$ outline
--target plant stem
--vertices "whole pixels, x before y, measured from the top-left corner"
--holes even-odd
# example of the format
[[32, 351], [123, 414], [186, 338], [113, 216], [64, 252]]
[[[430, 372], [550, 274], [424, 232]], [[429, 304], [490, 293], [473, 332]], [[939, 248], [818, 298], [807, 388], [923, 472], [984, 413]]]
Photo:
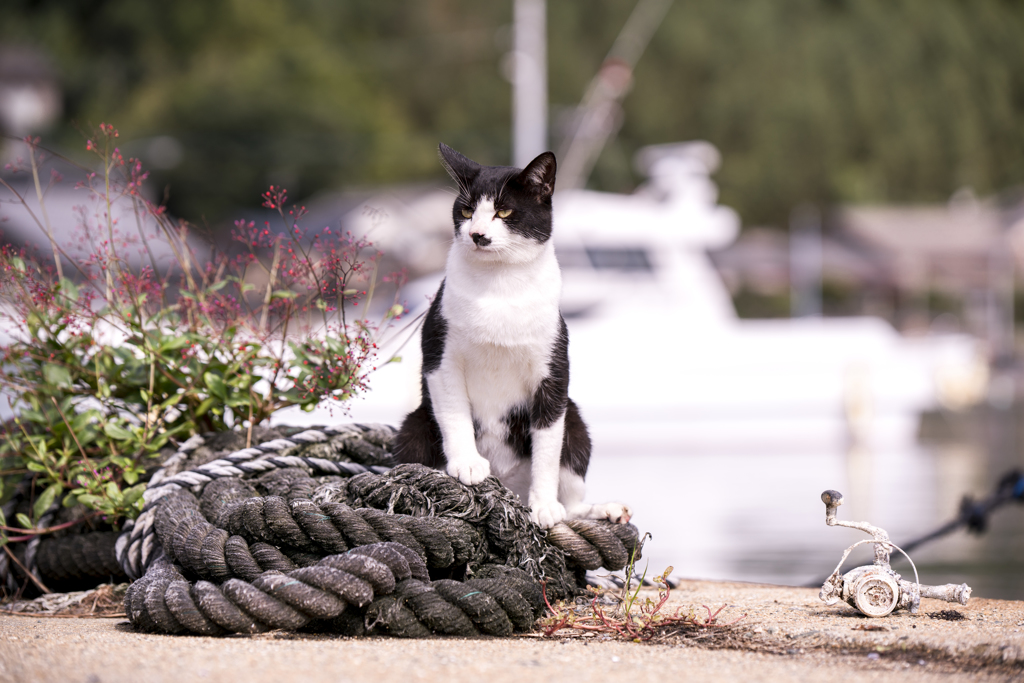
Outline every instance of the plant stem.
[[275, 250], [270, 269], [268, 274], [269, 278], [264, 300], [259, 329], [264, 335], [267, 330], [267, 324], [270, 304], [272, 300], [273, 290], [280, 258], [281, 244], [279, 239], [275, 245]]
[[3, 548], [13, 562], [17, 565], [40, 590], [47, 594], [51, 593], [44, 583], [31, 572], [25, 566], [14, 554], [10, 549], [8, 545], [4, 544]]
[[61, 261], [46, 209], [42, 190], [40, 182], [34, 144], [29, 143], [29, 154], [36, 193], [45, 226], [45, 231], [50, 242], [53, 253], [54, 261], [59, 280], [64, 278]]
[[50, 398], [68, 429], [70, 433], [85, 461], [92, 467], [92, 462], [82, 447], [74, 430], [62, 410], [55, 396], [51, 396]]
[[[102, 513], [98, 511], [94, 511], [86, 515], [71, 521], [42, 529], [27, 529], [4, 526], [0, 526], [0, 530], [12, 532], [19, 532], [27, 537], [46, 534], [65, 529], [98, 516]], [[7, 540], [15, 540], [13, 537]]]

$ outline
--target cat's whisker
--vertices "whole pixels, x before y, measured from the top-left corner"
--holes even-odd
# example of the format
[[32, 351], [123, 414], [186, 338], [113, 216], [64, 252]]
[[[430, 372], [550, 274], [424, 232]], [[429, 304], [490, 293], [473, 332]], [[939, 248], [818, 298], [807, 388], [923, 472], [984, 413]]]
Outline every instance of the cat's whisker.
[[505, 178], [499, 190], [495, 199], [495, 204], [499, 203], [501, 199], [506, 186], [512, 177], [511, 174]]

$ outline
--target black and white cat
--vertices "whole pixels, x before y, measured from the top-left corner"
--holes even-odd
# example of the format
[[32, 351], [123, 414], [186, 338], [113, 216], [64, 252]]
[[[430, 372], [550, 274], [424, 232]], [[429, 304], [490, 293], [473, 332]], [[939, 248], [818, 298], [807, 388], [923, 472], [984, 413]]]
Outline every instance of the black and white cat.
[[439, 147], [442, 163], [460, 189], [453, 206], [454, 238], [447, 260], [445, 277], [431, 305], [422, 330], [422, 403], [404, 419], [394, 449], [398, 459], [444, 469], [467, 485], [475, 484], [492, 474], [529, 504], [534, 521], [546, 529], [565, 519], [586, 518], [628, 522], [631, 512], [619, 503], [592, 505], [584, 503], [584, 480], [592, 450], [589, 435], [575, 403], [568, 398], [569, 369], [567, 328], [558, 308], [562, 278], [550, 238], [556, 162], [551, 152], [541, 154], [524, 169], [481, 166], [442, 143]]

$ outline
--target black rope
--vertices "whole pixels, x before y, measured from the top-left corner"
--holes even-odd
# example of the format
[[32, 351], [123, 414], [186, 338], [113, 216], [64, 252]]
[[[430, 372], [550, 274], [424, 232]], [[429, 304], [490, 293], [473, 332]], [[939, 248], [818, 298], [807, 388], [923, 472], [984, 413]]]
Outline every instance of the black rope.
[[[131, 588], [124, 604], [133, 624], [140, 629], [166, 633], [253, 633], [275, 628], [330, 630], [348, 633], [498, 635], [529, 629], [544, 603], [539, 580], [544, 579], [551, 597], [568, 597], [581, 590], [587, 568], [621, 569], [640, 549], [635, 526], [580, 519], [544, 531], [531, 522], [528, 509], [494, 478], [470, 488], [441, 472], [415, 464], [388, 468], [393, 429], [370, 425], [353, 425], [335, 429], [297, 431], [230, 454], [211, 449], [214, 442], [231, 443], [222, 437], [190, 439], [151, 479], [143, 513], [117, 541], [117, 559], [130, 575], [142, 576]], [[65, 552], [49, 541], [39, 546], [39, 569], [45, 575], [60, 576], [94, 564], [97, 572], [109, 569], [111, 538], [102, 539], [104, 563], [82, 557], [83, 540], [69, 541]], [[378, 576], [380, 564], [389, 568], [390, 578]]]
[[[636, 527], [579, 519], [544, 532], [529, 520], [529, 510], [494, 478], [469, 488], [442, 473], [419, 465], [402, 465], [381, 474], [366, 472], [350, 478], [314, 478], [300, 468], [277, 469], [249, 479], [214, 478], [205, 485], [199, 498], [183, 488], [161, 497], [152, 506], [154, 534], [163, 552], [142, 578], [132, 585], [125, 602], [130, 621], [144, 631], [214, 635], [280, 629], [332, 630], [350, 634], [381, 633], [409, 637], [431, 635], [505, 635], [530, 628], [544, 602], [538, 579], [546, 579], [553, 597], [569, 597], [581, 588], [582, 569], [626, 562], [638, 549]], [[370, 590], [347, 576], [365, 579], [357, 570], [367, 564], [369, 557], [390, 567], [393, 577]]]
[[1015, 469], [1007, 472], [999, 480], [993, 492], [985, 498], [976, 501], [969, 495], [965, 495], [961, 501], [958, 514], [953, 520], [922, 536], [899, 545], [904, 551], [909, 552], [926, 543], [949, 534], [963, 527], [974, 534], [981, 534], [987, 529], [989, 518], [994, 511], [1011, 502], [1024, 503], [1024, 473]]
[[223, 635], [230, 633], [259, 633], [274, 629], [295, 630], [307, 627], [353, 634], [378, 633], [416, 638], [433, 634], [468, 636], [503, 635], [530, 630], [544, 603], [536, 583], [517, 569], [497, 568], [489, 572], [495, 576], [462, 582], [449, 580], [430, 582], [422, 559], [400, 543], [376, 543], [324, 558], [314, 565], [285, 572], [274, 570], [262, 572], [250, 581], [232, 578], [219, 585], [201, 580], [192, 584], [166, 557], [156, 561], [144, 577], [130, 586], [124, 602], [130, 622], [139, 630], [175, 634]]

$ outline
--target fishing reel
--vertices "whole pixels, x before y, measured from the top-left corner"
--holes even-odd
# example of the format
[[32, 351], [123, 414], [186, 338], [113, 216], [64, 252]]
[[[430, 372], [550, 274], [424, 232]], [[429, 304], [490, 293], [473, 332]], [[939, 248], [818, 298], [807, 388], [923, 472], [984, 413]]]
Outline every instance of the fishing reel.
[[[831, 526], [843, 526], [861, 530], [871, 535], [871, 539], [861, 540], [847, 548], [835, 570], [823, 584], [819, 596], [829, 606], [843, 600], [868, 617], [883, 617], [898, 609], [909, 609], [911, 613], [918, 613], [921, 596], [966, 605], [971, 594], [971, 589], [967, 584], [936, 586], [925, 586], [920, 584], [916, 567], [908, 554], [891, 542], [886, 531], [865, 522], [851, 522], [836, 520], [836, 511], [843, 501], [842, 494], [834, 490], [827, 490], [820, 496], [826, 507], [826, 525]], [[874, 565], [857, 567], [844, 574], [840, 574], [841, 567], [853, 549], [865, 543], [874, 543]], [[906, 581], [889, 566], [890, 554], [893, 547], [909, 560], [915, 575], [915, 582]]]

